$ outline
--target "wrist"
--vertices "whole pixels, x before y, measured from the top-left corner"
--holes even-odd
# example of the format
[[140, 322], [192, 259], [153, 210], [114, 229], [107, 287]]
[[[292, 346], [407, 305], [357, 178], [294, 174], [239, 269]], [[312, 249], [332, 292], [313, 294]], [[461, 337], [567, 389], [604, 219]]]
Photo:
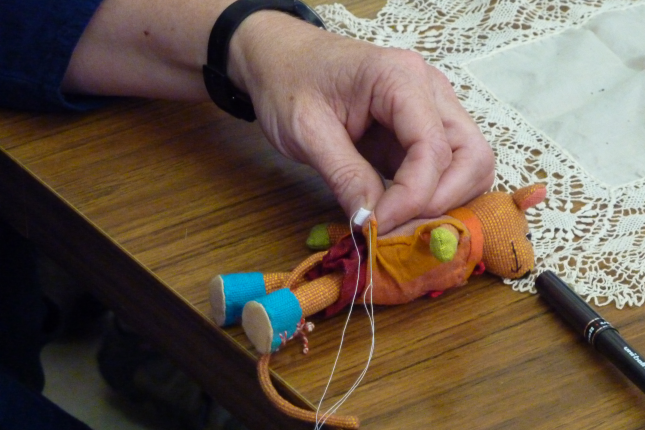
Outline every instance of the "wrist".
[[[243, 92], [249, 93], [262, 68], [270, 66], [270, 59], [282, 55], [290, 55], [291, 49], [284, 49], [288, 45], [295, 51], [298, 45], [305, 43], [308, 34], [319, 32], [320, 29], [296, 17], [283, 12], [271, 10], [264, 10], [253, 14], [243, 21], [231, 40], [228, 61], [228, 71], [229, 77], [235, 86]], [[274, 53], [270, 47], [276, 48]]]
[[278, 11], [264, 10], [255, 13], [246, 18], [241, 24], [235, 32], [230, 42], [229, 49], [227, 72], [230, 80], [236, 88], [245, 93], [249, 94], [249, 87], [252, 86], [253, 74], [253, 60], [255, 51], [262, 48], [256, 45], [262, 42], [262, 35], [267, 35], [266, 31], [272, 32], [272, 29], [280, 28], [284, 29], [284, 25], [290, 25], [298, 19]]
[[259, 62], [260, 68], [254, 68], [253, 64], [257, 58], [258, 44], [270, 42], [266, 47], [282, 42], [283, 38], [289, 40], [297, 40], [301, 36], [296, 29], [295, 37], [285, 30], [293, 26], [305, 23], [308, 29], [325, 26], [315, 12], [299, 0], [237, 0], [222, 13], [213, 27], [209, 40], [207, 62], [203, 68], [205, 85], [211, 98], [220, 108], [236, 117], [251, 121], [255, 119], [254, 108], [248, 94], [257, 71], [275, 64], [271, 58]]
[[318, 37], [335, 36], [291, 15], [276, 11], [263, 11], [249, 17], [239, 29], [232, 40], [229, 58], [229, 74], [232, 82], [247, 94], [253, 98], [254, 94], [262, 90], [263, 86], [271, 85], [276, 86], [280, 83], [276, 78], [290, 76], [289, 69], [294, 69], [304, 55], [323, 42], [316, 41]]

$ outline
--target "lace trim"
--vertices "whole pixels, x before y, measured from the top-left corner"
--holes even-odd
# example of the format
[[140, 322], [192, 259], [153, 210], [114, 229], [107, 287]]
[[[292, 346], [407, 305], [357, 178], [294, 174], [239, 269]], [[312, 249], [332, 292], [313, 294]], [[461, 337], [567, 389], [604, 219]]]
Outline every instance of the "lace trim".
[[[380, 45], [414, 50], [445, 73], [452, 83], [460, 100], [476, 121], [496, 153], [498, 166], [495, 189], [510, 190], [536, 182], [548, 183], [549, 199], [528, 213], [537, 257], [536, 274], [546, 269], [552, 269], [576, 288], [578, 292], [597, 305], [605, 305], [612, 302], [619, 308], [626, 306], [641, 306], [645, 300], [645, 179], [614, 187], [599, 182], [561, 147], [527, 122], [520, 113], [496, 99], [465, 67], [470, 61], [581, 25], [596, 15], [645, 3], [641, 0], [563, 0], [556, 2], [549, 0], [522, 1], [510, 0], [484, 1], [460, 0], [390, 0], [374, 19], [357, 18], [339, 4], [319, 6], [317, 10], [331, 31]], [[515, 291], [534, 292], [535, 273], [531, 278], [508, 282]]]

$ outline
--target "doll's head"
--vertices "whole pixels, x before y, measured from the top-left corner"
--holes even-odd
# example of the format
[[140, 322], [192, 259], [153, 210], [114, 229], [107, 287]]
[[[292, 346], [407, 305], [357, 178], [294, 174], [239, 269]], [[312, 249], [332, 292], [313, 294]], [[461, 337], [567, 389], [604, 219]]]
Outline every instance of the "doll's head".
[[493, 192], [485, 194], [468, 203], [466, 207], [472, 210], [481, 222], [484, 242], [482, 261], [487, 272], [506, 278], [520, 278], [532, 270], [534, 266], [534, 253], [530, 238], [530, 233], [524, 211], [542, 202], [546, 196], [546, 189], [544, 185], [537, 184], [522, 188], [511, 194], [503, 192]]

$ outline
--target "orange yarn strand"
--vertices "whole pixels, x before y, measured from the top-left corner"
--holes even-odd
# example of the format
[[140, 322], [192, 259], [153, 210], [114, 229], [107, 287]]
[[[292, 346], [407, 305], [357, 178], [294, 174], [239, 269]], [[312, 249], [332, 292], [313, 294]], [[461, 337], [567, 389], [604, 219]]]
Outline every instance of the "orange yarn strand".
[[[272, 383], [269, 369], [270, 353], [260, 357], [258, 364], [258, 376], [261, 387], [267, 397], [274, 406], [283, 413], [291, 417], [307, 422], [316, 423], [317, 419], [316, 412], [297, 407], [282, 397], [276, 390]], [[358, 429], [360, 425], [359, 419], [354, 416], [346, 416], [332, 415], [327, 418], [326, 423], [331, 426], [346, 429]]]
[[323, 260], [323, 258], [327, 253], [327, 251], [321, 251], [310, 256], [302, 262], [291, 272], [289, 276], [286, 280], [283, 287], [286, 288], [292, 289], [304, 278], [305, 274], [313, 268]]

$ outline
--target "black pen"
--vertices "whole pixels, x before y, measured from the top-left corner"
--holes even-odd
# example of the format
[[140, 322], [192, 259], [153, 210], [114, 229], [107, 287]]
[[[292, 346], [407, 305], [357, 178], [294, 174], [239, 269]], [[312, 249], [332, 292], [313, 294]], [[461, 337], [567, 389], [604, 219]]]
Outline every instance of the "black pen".
[[614, 327], [597, 313], [563, 281], [551, 271], [545, 271], [537, 277], [536, 286], [538, 293], [577, 331], [598, 351], [608, 359], [626, 376], [645, 393], [645, 359], [626, 342]]

